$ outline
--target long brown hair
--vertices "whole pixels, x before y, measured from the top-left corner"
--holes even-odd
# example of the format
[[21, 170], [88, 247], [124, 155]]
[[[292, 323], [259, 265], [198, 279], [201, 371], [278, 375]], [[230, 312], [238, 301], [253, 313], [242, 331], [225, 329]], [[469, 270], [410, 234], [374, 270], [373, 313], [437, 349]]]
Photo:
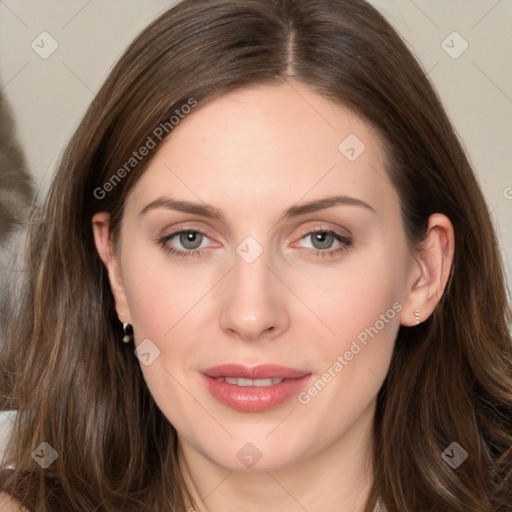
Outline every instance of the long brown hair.
[[[314, 88], [318, 93], [353, 110], [378, 130], [388, 150], [388, 174], [401, 199], [404, 228], [412, 245], [423, 239], [429, 215], [438, 212], [448, 216], [454, 227], [456, 248], [449, 283], [433, 315], [419, 326], [400, 328], [389, 372], [379, 393], [373, 433], [374, 484], [364, 511], [371, 512], [379, 495], [390, 512], [503, 512], [512, 510], [512, 343], [508, 329], [511, 319], [497, 243], [489, 212], [465, 153], [427, 76], [396, 32], [375, 8], [360, 0], [186, 0], [169, 9], [138, 36], [117, 63], [91, 105], [64, 154], [39, 218], [33, 222], [29, 238], [28, 285], [18, 314], [11, 319], [8, 341], [1, 353], [2, 387], [6, 407], [20, 411], [5, 461], [16, 469], [3, 470], [0, 488], [34, 511], [185, 511], [187, 491], [177, 463], [177, 438], [175, 429], [157, 408], [146, 386], [132, 346], [124, 344], [105, 270], [92, 242], [91, 216], [99, 210], [112, 213], [112, 233], [117, 234], [125, 197], [157, 151], [113, 178], [155, 130], [193, 100], [201, 106], [223, 94], [248, 85], [280, 83], [291, 77]], [[39, 468], [30, 455], [44, 441], [60, 455], [48, 469]], [[468, 459], [454, 470], [440, 454], [455, 440], [468, 454]]]

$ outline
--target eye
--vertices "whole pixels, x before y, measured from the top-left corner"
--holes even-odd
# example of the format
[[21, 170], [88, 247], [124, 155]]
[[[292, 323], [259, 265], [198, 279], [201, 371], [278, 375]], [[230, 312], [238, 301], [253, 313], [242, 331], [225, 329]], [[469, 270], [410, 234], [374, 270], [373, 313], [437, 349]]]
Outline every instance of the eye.
[[[321, 228], [317, 228], [301, 237], [301, 240], [306, 240], [309, 238], [311, 241], [311, 245], [309, 248], [316, 251], [317, 256], [334, 256], [340, 252], [344, 251], [352, 245], [352, 241], [348, 238], [332, 230]], [[331, 247], [337, 242], [338, 246], [334, 248]]]
[[[204, 232], [197, 230], [181, 230], [173, 233], [160, 239], [159, 243], [167, 252], [181, 257], [196, 256], [201, 256], [204, 250], [197, 250], [200, 248], [203, 241], [208, 238]], [[176, 244], [180, 244], [184, 249], [176, 248]]]

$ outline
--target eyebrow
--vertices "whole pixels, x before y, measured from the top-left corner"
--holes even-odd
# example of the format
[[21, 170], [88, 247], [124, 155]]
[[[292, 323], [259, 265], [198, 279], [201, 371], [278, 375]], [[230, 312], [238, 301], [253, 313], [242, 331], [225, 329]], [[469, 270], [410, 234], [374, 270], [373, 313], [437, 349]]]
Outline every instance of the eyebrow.
[[[140, 217], [152, 210], [159, 208], [164, 208], [197, 215], [225, 222], [225, 217], [219, 209], [209, 205], [189, 201], [179, 200], [164, 196], [161, 196], [144, 207], [139, 214]], [[314, 200], [304, 203], [291, 206], [280, 216], [280, 220], [295, 218], [305, 214], [310, 213], [340, 205], [345, 205], [362, 207], [374, 213], [376, 213], [373, 207], [359, 199], [342, 195], [337, 195]]]

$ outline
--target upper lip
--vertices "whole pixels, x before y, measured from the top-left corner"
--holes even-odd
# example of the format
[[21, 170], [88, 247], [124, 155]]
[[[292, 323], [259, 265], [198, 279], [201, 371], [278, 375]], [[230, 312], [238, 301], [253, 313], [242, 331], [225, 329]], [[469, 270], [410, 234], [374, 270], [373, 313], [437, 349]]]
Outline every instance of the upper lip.
[[233, 363], [226, 364], [215, 366], [202, 370], [202, 373], [212, 378], [223, 377], [245, 378], [254, 380], [271, 378], [280, 379], [284, 379], [299, 378], [310, 374], [311, 372], [299, 369], [295, 369], [273, 364], [262, 364], [251, 366]]

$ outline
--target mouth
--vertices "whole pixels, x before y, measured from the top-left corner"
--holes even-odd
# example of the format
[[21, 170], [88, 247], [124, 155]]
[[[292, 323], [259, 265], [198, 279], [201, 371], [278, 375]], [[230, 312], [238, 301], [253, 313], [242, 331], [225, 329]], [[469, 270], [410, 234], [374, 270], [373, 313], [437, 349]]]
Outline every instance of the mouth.
[[238, 364], [226, 364], [205, 369], [201, 373], [209, 393], [219, 402], [233, 409], [243, 412], [262, 412], [278, 406], [289, 400], [293, 396], [297, 394], [304, 388], [311, 378], [311, 372], [272, 364], [263, 364], [250, 367]]

